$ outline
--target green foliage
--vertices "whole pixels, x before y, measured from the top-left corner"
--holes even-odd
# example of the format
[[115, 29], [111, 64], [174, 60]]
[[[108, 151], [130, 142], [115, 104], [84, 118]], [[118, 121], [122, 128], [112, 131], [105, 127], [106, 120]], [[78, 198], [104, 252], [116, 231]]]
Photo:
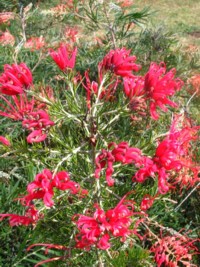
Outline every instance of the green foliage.
[[120, 266], [123, 267], [140, 267], [147, 266], [145, 267], [151, 266], [152, 263], [150, 259], [151, 259], [149, 252], [141, 248], [133, 245], [133, 248], [127, 248], [124, 250], [113, 252], [113, 258], [110, 262], [111, 266], [116, 267]]
[[[38, 5], [35, 0], [31, 9], [23, 14], [24, 9], [31, 1], [17, 1], [1, 0], [0, 7], [1, 11], [16, 11], [16, 18], [8, 25], [1, 26], [4, 31], [7, 27], [16, 39], [15, 46], [0, 46], [0, 71], [3, 72], [3, 65], [24, 62], [32, 70], [34, 81], [34, 90], [27, 90], [28, 97], [34, 96], [35, 100], [46, 106], [49, 114], [55, 124], [49, 131], [47, 139], [43, 142], [31, 144], [27, 143], [26, 138], [28, 134], [27, 130], [22, 129], [21, 122], [1, 117], [0, 135], [6, 136], [11, 142], [11, 147], [5, 147], [0, 144], [1, 151], [0, 160], [0, 199], [1, 213], [11, 213], [24, 215], [24, 209], [16, 199], [26, 193], [27, 186], [42, 169], [47, 168], [55, 172], [65, 170], [70, 174], [70, 178], [78, 183], [89, 191], [88, 197], [81, 198], [66, 191], [55, 190], [54, 200], [55, 204], [53, 208], [46, 208], [40, 200], [36, 201], [37, 208], [44, 216], [35, 227], [9, 227], [6, 219], [2, 222], [0, 233], [1, 244], [0, 253], [0, 265], [7, 267], [32, 266], [40, 261], [55, 257], [61, 257], [62, 261], [54, 261], [46, 266], [101, 266], [101, 261], [107, 266], [134, 267], [154, 267], [153, 255], [148, 251], [153, 241], [150, 241], [150, 231], [141, 243], [136, 234], [123, 243], [113, 236], [113, 246], [108, 251], [99, 251], [93, 246], [90, 251], [82, 252], [75, 247], [76, 226], [72, 219], [75, 214], [94, 213], [94, 203], [101, 203], [102, 208], [106, 211], [116, 206], [120, 199], [130, 191], [128, 198], [134, 202], [135, 213], [134, 221], [140, 212], [140, 203], [144, 195], [149, 194], [156, 197], [154, 204], [148, 212], [149, 223], [141, 221], [140, 234], [145, 236], [145, 231], [151, 226], [153, 235], [159, 236], [160, 231], [172, 233], [176, 233], [182, 228], [191, 231], [194, 238], [198, 236], [199, 212], [198, 200], [199, 195], [197, 191], [176, 211], [176, 207], [187, 195], [189, 190], [171, 192], [166, 195], [156, 195], [158, 190], [157, 177], [151, 177], [143, 183], [132, 182], [132, 178], [138, 168], [133, 164], [121, 164], [116, 161], [113, 165], [115, 170], [113, 177], [116, 182], [116, 186], [112, 188], [108, 187], [105, 180], [105, 170], [103, 170], [100, 180], [94, 180], [95, 158], [111, 142], [119, 143], [125, 141], [132, 147], [140, 148], [144, 156], [153, 157], [158, 144], [168, 133], [174, 111], [171, 107], [168, 113], [160, 112], [161, 116], [158, 121], [153, 121], [148, 113], [138, 121], [132, 120], [130, 116], [137, 113], [129, 109], [130, 101], [124, 96], [122, 83], [118, 86], [114, 95], [103, 102], [100, 97], [93, 94], [91, 98], [92, 108], [88, 110], [86, 100], [86, 91], [82, 83], [85, 83], [84, 72], [88, 69], [91, 81], [99, 82], [98, 71], [98, 64], [107, 52], [118, 47], [126, 47], [131, 49], [131, 55], [136, 54], [143, 68], [138, 75], [143, 75], [147, 70], [151, 62], [159, 62], [164, 61], [169, 69], [175, 67], [182, 78], [186, 80], [191, 72], [199, 67], [198, 56], [183, 53], [174, 35], [165, 28], [161, 26], [149, 28], [144, 25], [150, 19], [151, 13], [149, 7], [139, 10], [134, 5], [127, 9], [112, 1], [74, 1], [74, 8], [64, 10], [61, 14], [54, 14], [50, 8], [55, 7], [61, 1], [43, 1]], [[66, 72], [59, 71], [49, 54], [49, 48], [56, 48], [60, 42], [69, 42], [64, 36], [65, 27], [76, 27], [81, 34], [79, 38], [73, 45], [78, 47], [78, 53], [76, 61], [76, 71]], [[176, 98], [181, 108], [186, 106], [191, 117], [199, 123], [199, 97], [192, 99], [192, 104], [188, 107], [188, 93], [183, 89]], [[43, 248], [36, 248], [27, 253], [26, 248], [33, 243], [41, 243], [58, 244], [68, 247], [67, 251], [48, 250], [47, 256]], [[38, 37], [43, 35], [47, 44], [45, 48], [33, 51], [24, 47], [25, 41], [32, 37]], [[109, 88], [111, 78], [109, 73], [99, 85], [102, 91]], [[53, 98], [49, 98], [47, 86], [52, 88]], [[82, 75], [75, 83], [74, 76], [78, 73]], [[196, 149], [195, 154], [197, 158], [200, 154], [200, 150]], [[41, 96], [42, 87], [45, 93]]]

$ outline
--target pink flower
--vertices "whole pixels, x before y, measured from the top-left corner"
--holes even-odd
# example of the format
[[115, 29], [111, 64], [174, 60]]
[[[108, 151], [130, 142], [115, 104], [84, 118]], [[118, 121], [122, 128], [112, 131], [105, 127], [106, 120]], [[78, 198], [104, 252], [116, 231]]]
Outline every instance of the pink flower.
[[9, 24], [9, 21], [14, 19], [14, 15], [15, 16], [13, 12], [4, 12], [0, 13], [0, 25], [5, 23]]
[[190, 239], [186, 236], [179, 235], [175, 235], [173, 236], [166, 236], [160, 239], [151, 247], [151, 251], [155, 254], [154, 258], [157, 264], [157, 267], [166, 266], [174, 267], [183, 266], [192, 267], [196, 267], [198, 266], [191, 263], [192, 257], [193, 255], [198, 253], [198, 249], [192, 244], [197, 240], [192, 240]]
[[65, 28], [65, 32], [64, 34], [66, 39], [69, 39], [72, 43], [76, 42], [77, 38], [78, 31], [77, 28], [73, 27], [75, 28], [71, 27], [67, 27]]
[[180, 90], [183, 85], [183, 83], [180, 79], [176, 79], [174, 78], [175, 74], [175, 69], [171, 69], [170, 71], [166, 73], [166, 67], [164, 63], [160, 63], [160, 66], [155, 63], [151, 63], [150, 69], [149, 70], [145, 76], [145, 85], [144, 85], [147, 95], [148, 100], [149, 98], [150, 104], [150, 109], [151, 117], [156, 120], [160, 117], [159, 116], [156, 111], [156, 108], [159, 107], [165, 112], [169, 109], [167, 109], [166, 105], [168, 105], [175, 108], [177, 105], [176, 103], [168, 99], [169, 96], [174, 96], [175, 92]]
[[70, 53], [67, 48], [67, 45], [65, 45], [61, 44], [57, 51], [55, 51], [51, 49], [50, 51], [50, 55], [55, 62], [62, 71], [66, 71], [68, 69], [73, 69], [75, 65], [76, 56], [77, 52], [77, 47]]
[[110, 237], [108, 234], [104, 234], [100, 239], [97, 244], [97, 247], [102, 250], [106, 250], [110, 248], [111, 244], [109, 243]]
[[46, 44], [44, 39], [43, 36], [39, 36], [41, 37], [32, 37], [26, 41], [26, 43], [24, 45], [25, 48], [30, 49], [33, 51], [35, 50], [39, 50], [45, 46]]
[[50, 120], [49, 116], [47, 112], [43, 110], [38, 110], [36, 111], [30, 112], [27, 117], [28, 117], [28, 119], [24, 119], [22, 124], [24, 128], [26, 128], [30, 130], [44, 130], [54, 125], [54, 122]]
[[32, 74], [28, 67], [23, 63], [18, 64], [20, 65], [15, 64], [11, 65], [6, 64], [5, 66], [4, 64], [4, 71], [0, 77], [0, 92], [7, 95], [15, 95], [23, 93], [25, 89], [29, 88], [32, 84], [33, 79], [32, 78]]
[[3, 136], [0, 136], [0, 143], [1, 143], [6, 146], [11, 146], [11, 144], [9, 140]]
[[126, 50], [126, 48], [119, 49], [119, 48], [115, 50], [111, 50], [103, 59], [99, 64], [99, 73], [101, 78], [102, 76], [104, 71], [108, 71], [108, 70], [114, 73], [115, 75], [123, 77], [134, 77], [134, 74], [133, 76], [132, 71], [139, 71], [141, 68], [141, 66], [136, 64], [135, 62], [136, 60], [136, 56], [130, 56], [130, 54], [131, 50]]
[[119, 0], [117, 1], [119, 5], [123, 8], [130, 7], [133, 5], [133, 1], [131, 0]]
[[14, 46], [15, 42], [15, 37], [7, 30], [4, 32], [0, 32], [0, 44], [3, 46], [9, 45]]

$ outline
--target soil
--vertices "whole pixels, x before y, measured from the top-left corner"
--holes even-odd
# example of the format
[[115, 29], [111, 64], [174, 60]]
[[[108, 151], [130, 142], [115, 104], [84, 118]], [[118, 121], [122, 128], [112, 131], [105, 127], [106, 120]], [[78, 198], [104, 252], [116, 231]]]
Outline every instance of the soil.
[[190, 35], [197, 38], [200, 38], [200, 31], [196, 31], [188, 33]]

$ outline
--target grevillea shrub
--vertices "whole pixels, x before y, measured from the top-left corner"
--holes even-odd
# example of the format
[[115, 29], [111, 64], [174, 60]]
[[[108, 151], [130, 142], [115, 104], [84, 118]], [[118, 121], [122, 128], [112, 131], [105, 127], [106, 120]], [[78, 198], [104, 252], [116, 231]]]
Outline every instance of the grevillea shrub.
[[[26, 183], [26, 188], [13, 198], [15, 208], [12, 212], [2, 209], [0, 216], [3, 226], [8, 221], [12, 231], [18, 227], [27, 227], [29, 231], [23, 242], [20, 254], [12, 266], [20, 266], [29, 262], [38, 266], [46, 263], [50, 266], [114, 266], [117, 256], [124, 255], [123, 263], [117, 262], [118, 266], [143, 266], [174, 267], [178, 266], [197, 267], [198, 241], [196, 230], [177, 223], [178, 217], [170, 223], [170, 215], [176, 216], [176, 212], [198, 187], [200, 180], [200, 164], [198, 156], [199, 150], [198, 146], [200, 126], [182, 108], [186, 93], [184, 81], [176, 75], [176, 68], [169, 69], [164, 62], [150, 62], [148, 68], [144, 67], [131, 49], [122, 44], [118, 35], [131, 27], [131, 21], [127, 20], [127, 16], [131, 18], [139, 15], [128, 10], [132, 7], [131, 1], [116, 1], [114, 8], [109, 0], [110, 10], [104, 1], [63, 1], [59, 5], [50, 9], [49, 13], [58, 16], [73, 14], [77, 19], [88, 18], [84, 21], [91, 27], [102, 23], [102, 13], [107, 18], [108, 34], [96, 48], [96, 39], [91, 48], [102, 52], [94, 69], [89, 69], [82, 64], [84, 41], [78, 43], [79, 27], [65, 31], [67, 39], [55, 45], [48, 42], [41, 36], [22, 39], [22, 47], [15, 51], [14, 58], [19, 59], [22, 52], [29, 50], [28, 55], [40, 55], [37, 63], [31, 68], [30, 61], [4, 65], [0, 78], [0, 115], [2, 120], [13, 125], [12, 134], [10, 128], [4, 127], [0, 142], [5, 160], [14, 159], [18, 168], [30, 170]], [[36, 70], [41, 64], [48, 75], [42, 81]], [[30, 6], [22, 10], [23, 23], [30, 11]], [[88, 4], [92, 5], [96, 13], [89, 9]], [[132, 252], [140, 250], [140, 257]], [[94, 19], [97, 15], [101, 18], [99, 22]], [[26, 178], [26, 172], [21, 171], [21, 175]], [[181, 202], [182, 195], [188, 196]], [[46, 60], [40, 63], [41, 57]], [[45, 247], [45, 255], [41, 254]]]

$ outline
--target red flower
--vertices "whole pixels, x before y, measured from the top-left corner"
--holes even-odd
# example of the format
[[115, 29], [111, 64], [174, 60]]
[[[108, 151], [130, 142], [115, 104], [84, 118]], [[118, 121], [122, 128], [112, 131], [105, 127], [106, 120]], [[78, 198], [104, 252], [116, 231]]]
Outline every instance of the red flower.
[[31, 112], [27, 115], [28, 119], [24, 119], [22, 124], [23, 126], [24, 127], [30, 130], [44, 130], [54, 125], [54, 122], [50, 120], [49, 116], [47, 112], [43, 110], [36, 110], [38, 111]]
[[36, 223], [39, 219], [41, 217], [36, 209], [33, 205], [31, 205], [26, 212], [24, 216], [15, 214], [0, 214], [0, 220], [2, 220], [7, 217], [10, 217], [9, 222], [11, 227], [16, 226], [22, 225], [27, 226], [31, 224], [36, 224]]
[[6, 146], [11, 146], [10, 141], [6, 138], [4, 136], [0, 136], [0, 143], [1, 143]]
[[39, 50], [45, 46], [46, 44], [44, 39], [41, 35], [40, 37], [32, 37], [28, 40], [26, 42], [24, 45], [25, 48], [30, 49], [33, 51], [38, 50]]
[[126, 77], [123, 79], [124, 91], [125, 95], [131, 100], [134, 98], [139, 97], [143, 97], [145, 95], [144, 84], [144, 78], [141, 76], [136, 76], [134, 77]]
[[35, 103], [34, 97], [29, 101], [25, 93], [22, 94], [16, 96], [6, 97], [2, 95], [0, 95], [0, 97], [7, 105], [7, 106], [0, 104], [1, 109], [0, 112], [0, 116], [2, 116], [10, 118], [16, 120], [23, 120], [29, 113], [33, 111]]
[[192, 244], [197, 240], [192, 240], [190, 239], [186, 236], [179, 235], [175, 235], [173, 236], [167, 236], [160, 239], [151, 247], [151, 251], [155, 254], [155, 260], [157, 264], [157, 267], [165, 266], [174, 267], [183, 266], [192, 267], [196, 267], [198, 266], [191, 263], [192, 257], [193, 255], [198, 253], [198, 249]]
[[47, 138], [47, 134], [45, 133], [41, 130], [35, 130], [31, 132], [27, 137], [27, 142], [30, 143], [38, 143], [43, 141]]
[[[143, 182], [150, 176], [155, 176], [156, 173], [158, 177], [158, 189], [161, 194], [164, 194], [169, 191], [170, 187], [172, 188], [174, 184], [180, 183], [181, 187], [186, 185], [191, 186], [200, 180], [198, 176], [198, 172], [200, 169], [200, 167], [198, 163], [193, 162], [193, 155], [191, 149], [191, 141], [195, 141], [199, 139], [197, 134], [200, 128], [200, 126], [191, 127], [189, 121], [181, 115], [176, 116], [173, 122], [168, 136], [162, 141], [161, 141], [156, 149], [155, 155], [152, 159], [145, 157], [143, 159], [142, 168], [137, 171], [133, 179], [139, 182]], [[173, 174], [173, 180], [169, 181], [169, 175], [172, 170]], [[176, 175], [175, 177], [174, 172]]]
[[5, 66], [4, 64], [4, 72], [0, 77], [0, 92], [7, 95], [13, 95], [20, 94], [24, 92], [24, 89], [26, 89], [31, 86], [33, 80], [32, 78], [32, 74], [28, 67], [27, 67], [25, 63], [20, 63], [19, 65], [15, 64], [11, 65], [6, 64]]
[[87, 190], [82, 189], [79, 184], [73, 181], [71, 181], [68, 173], [64, 171], [58, 172], [53, 178], [53, 176], [52, 172], [48, 169], [44, 169], [41, 173], [37, 174], [33, 182], [29, 183], [27, 187], [28, 195], [25, 196], [21, 198], [20, 199], [24, 206], [29, 206], [32, 201], [36, 199], [43, 199], [45, 206], [50, 207], [54, 205], [54, 201], [52, 199], [54, 195], [54, 188], [56, 188], [60, 190], [70, 190], [71, 195], [72, 194], [80, 194], [81, 198], [88, 194]]
[[110, 248], [111, 244], [109, 243], [110, 237], [108, 234], [104, 234], [100, 239], [97, 244], [97, 247], [102, 250], [106, 250]]
[[109, 149], [113, 147], [114, 147], [111, 152], [103, 149], [100, 155], [98, 155], [95, 162], [96, 163], [95, 178], [99, 178], [101, 170], [107, 165], [106, 174], [106, 179], [109, 186], [115, 185], [114, 184], [114, 179], [112, 179], [112, 175], [114, 171], [113, 166], [114, 162], [120, 162], [123, 164], [131, 164], [133, 163], [140, 166], [141, 165], [143, 161], [143, 157], [141, 156], [141, 152], [138, 148], [130, 147], [129, 148], [128, 143], [124, 142], [122, 142], [118, 145], [113, 142], [108, 145]]
[[65, 45], [61, 44], [57, 51], [55, 51], [51, 49], [50, 51], [50, 55], [55, 62], [62, 71], [66, 71], [68, 69], [73, 69], [75, 65], [76, 56], [77, 52], [77, 47], [70, 53], [67, 48], [67, 45]]
[[107, 229], [111, 232], [113, 236], [120, 237], [122, 237], [121, 241], [125, 241], [127, 236], [131, 234], [132, 232], [129, 228], [131, 225], [132, 221], [131, 216], [133, 216], [133, 208], [134, 210], [133, 202], [129, 201], [125, 202], [124, 198], [121, 199], [121, 200], [114, 209], [111, 209], [106, 212], [106, 218], [109, 223], [109, 226], [107, 226]]
[[0, 32], [0, 45], [4, 46], [9, 45], [14, 46], [15, 42], [15, 37], [7, 30], [4, 32]]
[[0, 13], [0, 25], [4, 23], [7, 23], [7, 21], [9, 25], [10, 24], [9, 21], [14, 19], [15, 15], [13, 12], [4, 12]]
[[145, 195], [142, 199], [140, 206], [140, 208], [142, 211], [146, 211], [147, 210], [152, 206], [155, 199], [155, 197], [153, 197], [150, 195]]
[[89, 110], [91, 107], [91, 98], [93, 94], [96, 94], [97, 96], [98, 90], [98, 83], [94, 81], [91, 82], [89, 78], [88, 71], [85, 71], [85, 77], [86, 83], [84, 84], [83, 82], [82, 84], [85, 89], [87, 93], [87, 106]]
[[125, 197], [123, 197], [116, 207], [105, 212], [96, 204], [94, 205], [96, 209], [93, 216], [87, 216], [79, 214], [77, 215], [78, 217], [77, 221], [75, 222], [78, 228], [79, 232], [76, 237], [76, 247], [79, 248], [89, 250], [91, 246], [95, 246], [103, 250], [109, 249], [111, 245], [109, 242], [111, 236], [117, 237], [121, 237], [120, 241], [124, 242], [128, 236], [134, 232], [130, 228], [132, 221], [131, 216], [135, 215], [134, 214], [133, 209], [133, 203], [129, 201], [125, 201]]
[[119, 49], [119, 48], [115, 50], [111, 50], [103, 59], [99, 64], [99, 73], [101, 78], [103, 73], [103, 72], [109, 70], [115, 74], [115, 75], [123, 77], [134, 77], [134, 74], [133, 76], [132, 71], [139, 71], [141, 68], [141, 66], [136, 64], [135, 62], [136, 60], [136, 56], [130, 56], [130, 54], [131, 50], [126, 50], [125, 48]]
[[0, 110], [0, 116], [2, 116], [10, 118], [16, 120], [21, 120], [22, 122], [22, 126], [32, 132], [27, 136], [27, 142], [30, 143], [37, 142], [41, 142], [45, 140], [47, 136], [47, 132], [54, 124], [54, 122], [50, 120], [49, 116], [47, 112], [43, 110], [36, 110], [39, 108], [43, 105], [42, 104], [35, 102], [34, 98], [33, 98], [29, 101], [25, 93], [24, 93], [17, 96], [11, 96], [10, 100], [9, 97], [5, 97], [1, 94], [0, 96], [7, 105], [7, 107], [2, 104], [0, 104], [0, 106], [2, 110]]
[[158, 120], [159, 116], [156, 111], [156, 108], [159, 107], [165, 112], [169, 109], [167, 109], [166, 105], [168, 105], [175, 108], [177, 105], [176, 103], [172, 101], [167, 98], [168, 96], [172, 96], [174, 95], [176, 91], [180, 90], [183, 85], [183, 83], [180, 79], [176, 79], [174, 78], [175, 74], [175, 69], [171, 69], [167, 74], [166, 71], [166, 67], [164, 63], [160, 63], [162, 64], [158, 65], [155, 63], [151, 63], [150, 69], [149, 70], [145, 76], [145, 87], [144, 85], [147, 95], [147, 96], [150, 101], [150, 112], [153, 119]]
[[[43, 198], [44, 203], [47, 207], [51, 207], [54, 203], [52, 199], [54, 193], [53, 192], [53, 186], [52, 182], [53, 180], [51, 171], [47, 169], [44, 169], [42, 173], [36, 175], [35, 180], [32, 182], [28, 184], [27, 189], [28, 192], [30, 197], [32, 196], [32, 200], [35, 198], [34, 193], [36, 192], [41, 194], [40, 197]], [[27, 203], [28, 205], [30, 204], [28, 203]]]

